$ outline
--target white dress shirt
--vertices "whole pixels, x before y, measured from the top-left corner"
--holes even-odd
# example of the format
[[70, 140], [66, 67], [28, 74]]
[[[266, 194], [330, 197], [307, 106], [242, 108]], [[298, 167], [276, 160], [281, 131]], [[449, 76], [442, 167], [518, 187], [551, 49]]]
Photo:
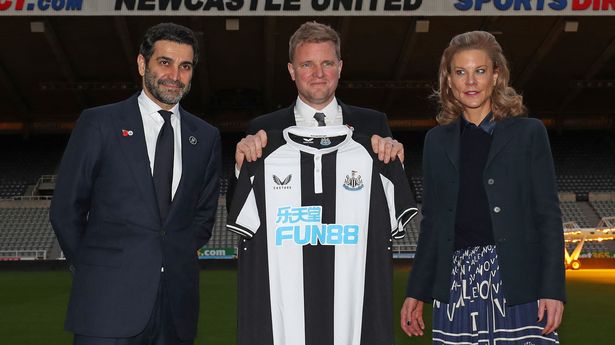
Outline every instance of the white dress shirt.
[[[138, 98], [138, 103], [143, 124], [146, 143], [152, 176], [153, 176], [154, 164], [156, 145], [159, 133], [164, 123], [164, 119], [158, 112], [161, 108], [142, 91]], [[170, 109], [172, 113], [170, 120], [174, 135], [174, 156], [172, 186], [172, 199], [173, 199], [181, 179], [182, 171], [181, 136], [181, 125], [179, 109], [179, 105], [177, 104]]]
[[[325, 117], [324, 121], [327, 126], [339, 125], [343, 125], [343, 115], [341, 107], [334, 96], [330, 103], [321, 110], [316, 110], [302, 101], [300, 97], [298, 97], [294, 107], [294, 113], [296, 125], [302, 127], [317, 127], [318, 123], [314, 116], [316, 112], [324, 113]], [[235, 163], [235, 177], [238, 178], [240, 171]]]
[[334, 97], [330, 103], [321, 110], [313, 108], [302, 101], [300, 97], [298, 97], [294, 108], [295, 121], [297, 126], [304, 127], [317, 127], [318, 123], [314, 117], [316, 112], [324, 113], [325, 117], [324, 121], [327, 126], [339, 125], [343, 125], [343, 117], [342, 110], [335, 97]]

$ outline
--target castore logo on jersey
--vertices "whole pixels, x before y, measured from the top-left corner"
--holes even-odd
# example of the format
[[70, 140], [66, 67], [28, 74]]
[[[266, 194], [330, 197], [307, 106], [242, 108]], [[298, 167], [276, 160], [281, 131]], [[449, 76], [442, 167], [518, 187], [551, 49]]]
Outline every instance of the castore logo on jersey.
[[274, 188], [273, 189], [279, 190], [280, 189], [291, 189], [291, 187], [289, 184], [292, 178], [292, 174], [290, 174], [283, 180], [282, 180], [277, 176], [273, 173], [273, 180], [276, 185], [272, 187]]

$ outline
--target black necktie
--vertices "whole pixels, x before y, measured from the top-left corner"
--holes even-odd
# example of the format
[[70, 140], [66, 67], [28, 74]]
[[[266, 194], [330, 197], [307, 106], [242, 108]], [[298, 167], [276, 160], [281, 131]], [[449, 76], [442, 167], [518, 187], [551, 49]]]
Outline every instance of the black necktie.
[[318, 126], [326, 126], [324, 119], [325, 118], [325, 114], [320, 112], [316, 112], [314, 116], [314, 117], [318, 123]]
[[171, 193], [173, 174], [174, 150], [174, 133], [170, 121], [171, 112], [163, 110], [158, 111], [165, 121], [158, 135], [155, 152], [153, 178], [161, 219], [163, 223], [167, 216], [171, 203]]

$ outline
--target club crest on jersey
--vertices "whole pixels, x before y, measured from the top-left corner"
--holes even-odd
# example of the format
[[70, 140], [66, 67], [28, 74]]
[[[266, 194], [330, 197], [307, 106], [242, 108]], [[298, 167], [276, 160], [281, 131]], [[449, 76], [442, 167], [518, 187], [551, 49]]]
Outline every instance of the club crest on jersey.
[[323, 146], [327, 146], [331, 145], [331, 141], [330, 139], [325, 137], [320, 140], [320, 145]]
[[291, 189], [291, 187], [289, 184], [292, 178], [292, 174], [290, 174], [283, 180], [282, 180], [277, 176], [273, 173], [273, 180], [275, 184], [273, 187], [275, 189]]
[[351, 170], [351, 176], [347, 175], [343, 185], [344, 188], [350, 191], [357, 191], [361, 190], [364, 186], [361, 175], [359, 175], [358, 171]]

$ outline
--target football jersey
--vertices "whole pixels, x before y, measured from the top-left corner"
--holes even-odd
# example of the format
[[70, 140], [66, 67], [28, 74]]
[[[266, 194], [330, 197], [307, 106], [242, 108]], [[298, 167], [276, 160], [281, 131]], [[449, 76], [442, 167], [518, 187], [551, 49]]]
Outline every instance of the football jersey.
[[239, 249], [238, 290], [238, 345], [376, 345], [393, 344], [392, 296], [392, 239], [404, 237], [404, 225], [418, 212], [405, 173], [398, 160], [383, 164], [372, 151], [369, 138], [353, 135], [352, 130], [344, 125], [319, 127], [290, 127], [281, 132], [268, 132], [268, 144], [264, 150], [262, 159], [243, 164], [227, 221], [228, 229], [243, 236]]

